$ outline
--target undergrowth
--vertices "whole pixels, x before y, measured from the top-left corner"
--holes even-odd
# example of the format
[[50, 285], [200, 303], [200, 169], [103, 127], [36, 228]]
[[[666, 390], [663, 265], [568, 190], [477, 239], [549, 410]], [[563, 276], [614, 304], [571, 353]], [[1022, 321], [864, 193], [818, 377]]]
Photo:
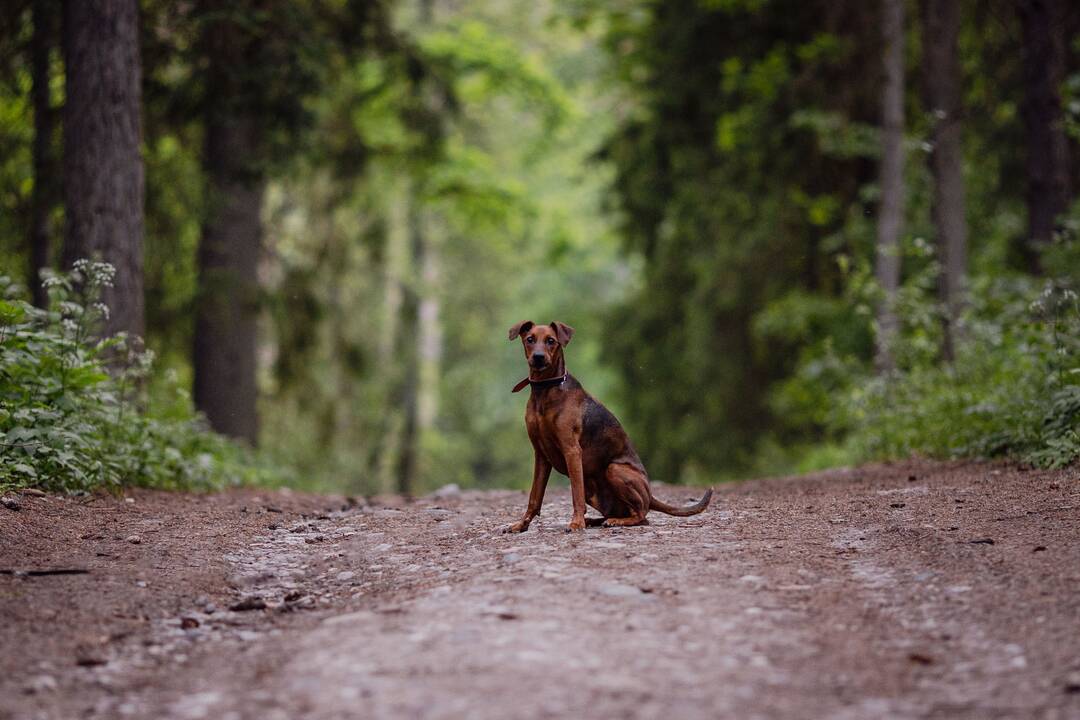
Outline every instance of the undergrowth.
[[134, 486], [189, 490], [207, 490], [248, 483], [281, 484], [288, 479], [284, 472], [262, 462], [258, 454], [215, 433], [192, 410], [177, 414], [176, 406], [191, 408], [183, 390], [174, 385], [165, 390], [171, 394], [167, 416], [158, 415], [146, 389], [153, 366], [153, 353], [143, 348], [140, 339], [120, 334], [101, 338], [100, 331], [109, 309], [99, 301], [104, 288], [110, 284], [115, 270], [108, 264], [80, 260], [69, 274], [51, 274], [45, 280], [50, 300], [47, 310], [35, 308], [22, 298], [22, 289], [9, 278], [0, 276], [0, 489], [31, 488], [73, 492]]

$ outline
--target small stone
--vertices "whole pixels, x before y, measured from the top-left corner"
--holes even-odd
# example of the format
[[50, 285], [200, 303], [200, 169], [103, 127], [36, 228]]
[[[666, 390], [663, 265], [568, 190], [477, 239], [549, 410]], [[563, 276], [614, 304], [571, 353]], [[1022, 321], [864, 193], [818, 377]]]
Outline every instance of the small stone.
[[238, 612], [258, 610], [266, 609], [267, 606], [264, 600], [258, 596], [251, 596], [244, 598], [229, 606], [230, 610]]
[[134, 498], [133, 498], [127, 497], [129, 498], [125, 498], [125, 502], [129, 504], [134, 504], [135, 502]]
[[132, 544], [142, 544], [142, 538], [138, 535], [131, 535], [126, 538], [126, 541]]
[[49, 675], [39, 675], [30, 679], [24, 687], [24, 691], [28, 694], [37, 694], [55, 691], [58, 686], [56, 679]]
[[641, 597], [643, 594], [639, 588], [632, 586], [619, 583], [612, 583], [601, 586], [599, 590], [600, 593], [611, 597], [621, 597], [625, 598], [634, 597]]
[[342, 582], [350, 580], [355, 577], [355, 572], [351, 571], [340, 571], [336, 576], [337, 580]]
[[45, 497], [46, 493], [40, 489], [34, 488], [26, 488], [21, 491], [21, 494], [25, 496], [38, 497]]
[[521, 555], [515, 552], [507, 552], [502, 555], [502, 562], [508, 564], [512, 564], [521, 561]]
[[196, 628], [200, 626], [200, 622], [196, 618], [187, 616], [181, 618], [180, 625], [181, 628], [186, 630]]
[[107, 664], [107, 660], [95, 654], [84, 654], [86, 655], [81, 655], [76, 658], [76, 664], [81, 667], [95, 667]]
[[21, 504], [16, 497], [9, 495], [0, 496], [0, 503], [9, 510], [14, 511], [19, 511], [21, 508]]
[[919, 665], [926, 666], [934, 664], [934, 659], [925, 653], [913, 652], [908, 655], [909, 662]]
[[136, 586], [142, 588], [146, 588], [149, 584], [145, 581], [143, 580], [139, 580], [135, 582]]
[[459, 485], [455, 483], [450, 483], [441, 487], [432, 493], [432, 496], [436, 498], [443, 499], [458, 498], [461, 494], [461, 489]]

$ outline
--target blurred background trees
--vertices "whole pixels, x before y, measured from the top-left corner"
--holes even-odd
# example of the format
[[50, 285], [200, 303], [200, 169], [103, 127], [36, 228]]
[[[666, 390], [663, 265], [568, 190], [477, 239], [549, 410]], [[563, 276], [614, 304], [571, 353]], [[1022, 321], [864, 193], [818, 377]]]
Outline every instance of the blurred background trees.
[[[117, 267], [107, 328], [143, 334], [159, 360], [138, 391], [145, 412], [183, 418], [198, 410], [212, 429], [247, 445], [307, 487], [417, 492], [449, 482], [483, 486], [524, 485], [530, 469], [519, 401], [507, 391], [523, 372], [518, 351], [503, 340], [503, 327], [525, 318], [566, 321], [578, 329], [569, 365], [624, 420], [655, 478], [699, 482], [921, 452], [940, 456], [1010, 454], [1041, 463], [1070, 462], [1080, 449], [1076, 351], [1077, 213], [1072, 192], [1080, 180], [1080, 12], [1061, 0], [883, 0], [879, 3], [772, 0], [396, 0], [245, 0], [235, 3], [115, 0], [15, 0], [0, 22], [0, 261], [40, 306], [46, 301], [37, 270], [95, 256]], [[25, 428], [6, 418], [4, 433]]]

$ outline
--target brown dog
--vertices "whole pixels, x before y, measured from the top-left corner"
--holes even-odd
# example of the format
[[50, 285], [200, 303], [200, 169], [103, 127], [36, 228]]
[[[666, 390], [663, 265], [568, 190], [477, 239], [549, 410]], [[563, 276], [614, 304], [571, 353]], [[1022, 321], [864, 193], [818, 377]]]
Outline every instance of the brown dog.
[[574, 514], [567, 531], [581, 530], [586, 526], [585, 509], [586, 502], [602, 514], [603, 518], [589, 519], [588, 525], [629, 526], [647, 523], [646, 514], [652, 509], [676, 516], [690, 516], [701, 512], [708, 506], [712, 493], [711, 489], [694, 505], [686, 507], [671, 506], [652, 497], [647, 473], [629, 438], [614, 415], [585, 391], [577, 380], [565, 370], [563, 350], [573, 336], [574, 329], [561, 322], [538, 326], [531, 321], [524, 321], [509, 328], [509, 340], [520, 336], [530, 370], [528, 377], [517, 384], [513, 393], [531, 385], [531, 395], [525, 414], [526, 427], [534, 449], [534, 474], [527, 508], [520, 521], [507, 528], [506, 532], [523, 532], [540, 511], [552, 467], [570, 478]]

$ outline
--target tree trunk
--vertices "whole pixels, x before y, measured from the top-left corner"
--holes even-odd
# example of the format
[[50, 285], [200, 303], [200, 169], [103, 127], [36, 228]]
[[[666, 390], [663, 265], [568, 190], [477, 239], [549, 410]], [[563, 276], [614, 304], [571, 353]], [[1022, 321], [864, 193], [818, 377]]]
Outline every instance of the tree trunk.
[[904, 164], [903, 134], [904, 130], [904, 0], [882, 0], [882, 31], [884, 70], [884, 80], [882, 96], [882, 156], [880, 168], [880, 197], [876, 258], [876, 277], [884, 295], [878, 311], [877, 365], [879, 372], [887, 372], [896, 368], [892, 347], [898, 332], [898, 321], [895, 304], [900, 281], [901, 259], [899, 242], [904, 210], [903, 168]]
[[443, 336], [441, 320], [440, 299], [441, 258], [438, 239], [430, 222], [422, 226], [420, 253], [417, 261], [420, 287], [420, 302], [418, 308], [418, 329], [419, 383], [417, 409], [419, 427], [421, 434], [433, 428], [438, 415], [440, 372], [443, 350]]
[[931, 117], [932, 126], [930, 163], [934, 184], [932, 211], [942, 268], [939, 284], [940, 299], [944, 307], [943, 326], [943, 355], [948, 363], [954, 361], [956, 343], [960, 333], [959, 319], [965, 303], [967, 263], [967, 235], [964, 182], [962, 174], [961, 75], [958, 50], [958, 38], [960, 26], [960, 4], [954, 0], [924, 0], [923, 7], [924, 42], [923, 55], [926, 107]]
[[144, 207], [144, 169], [140, 153], [141, 131], [141, 75], [137, 0], [65, 0], [63, 7], [63, 38], [66, 79], [66, 97], [64, 111], [63, 183], [66, 214], [66, 238], [63, 263], [69, 268], [79, 257], [99, 257], [115, 266], [114, 287], [106, 289], [103, 299], [112, 311], [104, 332], [126, 331], [138, 335], [144, 334], [143, 259]]
[[400, 358], [401, 348], [408, 348], [409, 339], [402, 339], [403, 334], [410, 339], [407, 279], [409, 271], [410, 239], [409, 234], [410, 186], [400, 178], [386, 180], [387, 192], [390, 198], [384, 260], [383, 318], [379, 338], [379, 363], [382, 385], [386, 390], [382, 429], [378, 443], [378, 464], [377, 471], [381, 492], [394, 493], [401, 486], [403, 438], [406, 433], [407, 411], [403, 406], [402, 389], [407, 383], [405, 376], [409, 365]]
[[265, 181], [259, 160], [261, 148], [259, 121], [242, 95], [239, 74], [244, 71], [245, 50], [233, 24], [217, 20], [207, 31], [207, 99], [204, 167], [207, 174], [207, 214], [202, 230], [198, 256], [199, 277], [194, 346], [194, 398], [197, 408], [205, 414], [214, 430], [255, 445], [258, 439], [256, 369], [256, 328], [259, 306], [257, 267], [261, 249], [261, 213]]
[[[398, 359], [403, 369], [397, 400], [404, 413], [396, 475], [396, 491], [403, 495], [411, 495], [417, 486], [418, 462], [419, 455], [418, 442], [419, 437], [418, 406], [419, 384], [418, 321], [420, 303], [416, 283], [412, 281], [404, 294], [404, 300], [402, 304], [401, 343]], [[415, 235], [413, 239], [415, 248]]]
[[1058, 216], [1066, 210], [1070, 196], [1068, 144], [1065, 132], [1060, 89], [1065, 73], [1065, 41], [1062, 22], [1064, 17], [1060, 0], [1020, 0], [1018, 7], [1022, 28], [1024, 97], [1021, 111], [1025, 127], [1028, 219], [1028, 241], [1024, 252], [1030, 271], [1040, 274], [1040, 250], [1052, 241]]
[[[421, 197], [420, 182], [414, 179], [407, 187], [407, 223], [409, 240], [408, 281], [404, 291], [401, 309], [399, 362], [403, 370], [398, 398], [404, 414], [397, 467], [397, 492], [407, 495], [413, 494], [419, 483], [422, 439], [433, 423], [438, 401], [438, 364], [441, 353], [441, 337], [436, 286], [438, 263], [433, 241], [425, 222], [426, 216]], [[428, 26], [433, 22], [434, 0], [420, 0], [418, 26]], [[415, 96], [424, 99], [422, 88], [414, 87]], [[426, 102], [434, 108], [433, 100]]]
[[32, 152], [33, 176], [33, 188], [28, 242], [29, 250], [28, 284], [34, 306], [46, 307], [48, 298], [40, 278], [40, 271], [51, 264], [51, 240], [49, 217], [55, 204], [57, 184], [55, 178], [57, 167], [53, 143], [54, 113], [50, 98], [50, 53], [55, 44], [55, 19], [57, 6], [54, 0], [34, 0], [32, 7], [32, 33], [30, 46], [32, 83], [31, 96], [34, 119], [34, 136]]

